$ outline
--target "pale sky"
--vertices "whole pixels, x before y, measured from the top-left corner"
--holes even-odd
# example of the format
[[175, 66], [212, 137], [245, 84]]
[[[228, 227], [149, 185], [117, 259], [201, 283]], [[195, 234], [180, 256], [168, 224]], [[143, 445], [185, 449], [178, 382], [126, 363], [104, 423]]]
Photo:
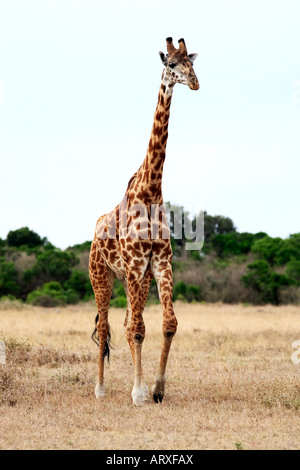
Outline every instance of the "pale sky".
[[196, 92], [177, 84], [173, 96], [163, 186], [164, 199], [183, 206], [191, 212], [205, 210], [210, 214], [231, 217], [240, 232], [266, 232], [272, 236], [288, 237], [292, 233], [300, 232], [300, 125], [300, 0], [242, 0], [150, 1], [0, 0], [0, 237], [5, 239], [9, 231], [26, 225], [61, 248], [92, 239], [97, 218], [117, 205], [123, 197], [128, 181], [145, 157], [158, 95], [162, 65], [157, 51], [166, 52], [165, 38], [172, 35], [176, 47], [178, 38], [184, 37], [189, 52], [199, 54], [194, 66], [201, 89]]

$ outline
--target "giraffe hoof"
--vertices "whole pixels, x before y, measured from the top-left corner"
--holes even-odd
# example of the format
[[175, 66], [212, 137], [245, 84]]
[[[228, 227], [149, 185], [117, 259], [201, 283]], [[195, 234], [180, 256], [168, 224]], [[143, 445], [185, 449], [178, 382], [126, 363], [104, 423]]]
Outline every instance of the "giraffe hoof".
[[156, 394], [155, 392], [153, 395], [153, 398], [156, 403], [160, 402], [161, 403], [163, 399], [164, 395], [159, 393]]
[[143, 392], [141, 388], [134, 388], [132, 391], [132, 396], [133, 404], [136, 406], [141, 406], [144, 402], [144, 396]]
[[104, 387], [99, 385], [98, 383], [95, 388], [95, 393], [96, 399], [98, 399], [105, 396], [105, 391]]
[[158, 380], [157, 380], [155, 385], [152, 388], [152, 394], [153, 398], [156, 403], [161, 403], [164, 397], [165, 380], [162, 381]]

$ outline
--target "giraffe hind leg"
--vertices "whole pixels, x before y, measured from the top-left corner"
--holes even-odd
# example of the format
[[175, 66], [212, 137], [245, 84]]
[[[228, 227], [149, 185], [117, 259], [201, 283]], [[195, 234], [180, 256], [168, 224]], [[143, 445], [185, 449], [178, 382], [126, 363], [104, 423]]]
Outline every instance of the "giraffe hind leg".
[[107, 265], [102, 255], [101, 250], [95, 241], [92, 244], [90, 258], [90, 276], [91, 282], [95, 295], [96, 305], [97, 303], [98, 314], [96, 317], [96, 327], [92, 335], [92, 339], [99, 345], [99, 358], [98, 379], [95, 391], [96, 398], [99, 398], [105, 395], [104, 382], [104, 358], [109, 356], [109, 352], [110, 330], [108, 320], [108, 316], [109, 304], [115, 279], [115, 275], [111, 269]]
[[[130, 349], [134, 366], [135, 368], [135, 346], [131, 330], [131, 326], [132, 312], [128, 287], [126, 279], [123, 279], [122, 281], [127, 299], [127, 310], [124, 325], [126, 336]], [[140, 297], [141, 301], [140, 308], [141, 313], [143, 313], [147, 299], [151, 282], [154, 276], [149, 265], [144, 276], [141, 287]], [[146, 384], [143, 374], [141, 369], [141, 385], [143, 397], [140, 401], [140, 403], [148, 401], [150, 397], [149, 390]]]
[[95, 319], [95, 328], [92, 334], [91, 338], [98, 347], [99, 347], [99, 336], [97, 332], [97, 324], [99, 319], [99, 315], [98, 313]]
[[[111, 346], [110, 347], [111, 337], [111, 330], [109, 326], [109, 329], [105, 345], [105, 348], [103, 354], [103, 358], [107, 357], [109, 363], [110, 354], [110, 350]], [[97, 324], [99, 320], [99, 315], [98, 313], [95, 319], [95, 328], [91, 338], [98, 347], [99, 347], [99, 337], [97, 329]]]
[[[133, 363], [135, 369], [135, 346], [132, 334], [131, 328], [132, 312], [128, 287], [126, 280], [122, 280], [127, 299], [127, 310], [124, 325], [126, 337], [129, 345]], [[141, 381], [142, 397], [139, 398], [138, 403], [137, 402], [134, 404], [141, 404], [146, 401], [150, 398], [149, 391], [144, 379], [143, 374], [141, 370]], [[133, 399], [135, 402], [134, 396]]]

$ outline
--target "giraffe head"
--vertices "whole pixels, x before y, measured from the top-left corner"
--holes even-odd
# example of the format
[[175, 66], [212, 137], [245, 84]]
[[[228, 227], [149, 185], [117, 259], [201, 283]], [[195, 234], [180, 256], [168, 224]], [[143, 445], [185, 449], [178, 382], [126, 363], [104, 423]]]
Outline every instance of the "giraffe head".
[[168, 53], [166, 56], [163, 52], [159, 52], [162, 61], [165, 67], [165, 76], [171, 84], [180, 83], [188, 85], [190, 89], [194, 90], [198, 90], [200, 86], [196, 75], [193, 68], [193, 63], [196, 58], [198, 54], [188, 54], [184, 39], [182, 38], [178, 40], [179, 48], [177, 49], [174, 47], [172, 38], [170, 37], [166, 38], [167, 44], [167, 49]]

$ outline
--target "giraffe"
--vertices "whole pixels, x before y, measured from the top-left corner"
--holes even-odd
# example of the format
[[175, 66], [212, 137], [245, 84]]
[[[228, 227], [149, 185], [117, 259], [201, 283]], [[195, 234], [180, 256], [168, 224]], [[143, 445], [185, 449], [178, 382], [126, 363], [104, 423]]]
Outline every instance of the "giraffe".
[[[162, 180], [166, 149], [171, 100], [175, 83], [181, 83], [193, 90], [199, 90], [199, 83], [193, 68], [193, 62], [198, 54], [188, 54], [184, 39], [178, 40], [179, 48], [175, 48], [172, 37], [167, 37], [166, 42], [168, 53], [158, 52], [164, 66], [152, 131], [145, 159], [139, 169], [130, 179], [122, 202], [109, 213], [99, 218], [96, 225], [95, 235], [91, 246], [89, 266], [90, 278], [94, 293], [98, 311], [95, 330], [92, 337], [99, 346], [99, 360], [98, 379], [95, 391], [96, 399], [105, 396], [104, 379], [104, 364], [105, 356], [109, 356], [110, 329], [108, 319], [109, 304], [115, 279], [118, 278], [123, 284], [127, 299], [127, 310], [124, 323], [126, 336], [131, 352], [134, 368], [134, 383], [132, 391], [133, 405], [140, 405], [150, 398], [149, 391], [144, 379], [142, 368], [142, 346], [145, 336], [145, 325], [143, 319], [143, 313], [151, 282], [155, 278], [163, 311], [163, 321], [162, 325], [163, 341], [159, 365], [152, 392], [155, 403], [162, 402], [164, 395], [167, 362], [172, 341], [177, 329], [177, 322], [172, 301], [173, 278], [172, 271], [172, 251], [165, 213], [159, 210], [163, 207]], [[151, 218], [155, 212], [156, 216], [156, 236], [152, 235]], [[163, 230], [167, 231], [167, 236], [162, 237]]]

